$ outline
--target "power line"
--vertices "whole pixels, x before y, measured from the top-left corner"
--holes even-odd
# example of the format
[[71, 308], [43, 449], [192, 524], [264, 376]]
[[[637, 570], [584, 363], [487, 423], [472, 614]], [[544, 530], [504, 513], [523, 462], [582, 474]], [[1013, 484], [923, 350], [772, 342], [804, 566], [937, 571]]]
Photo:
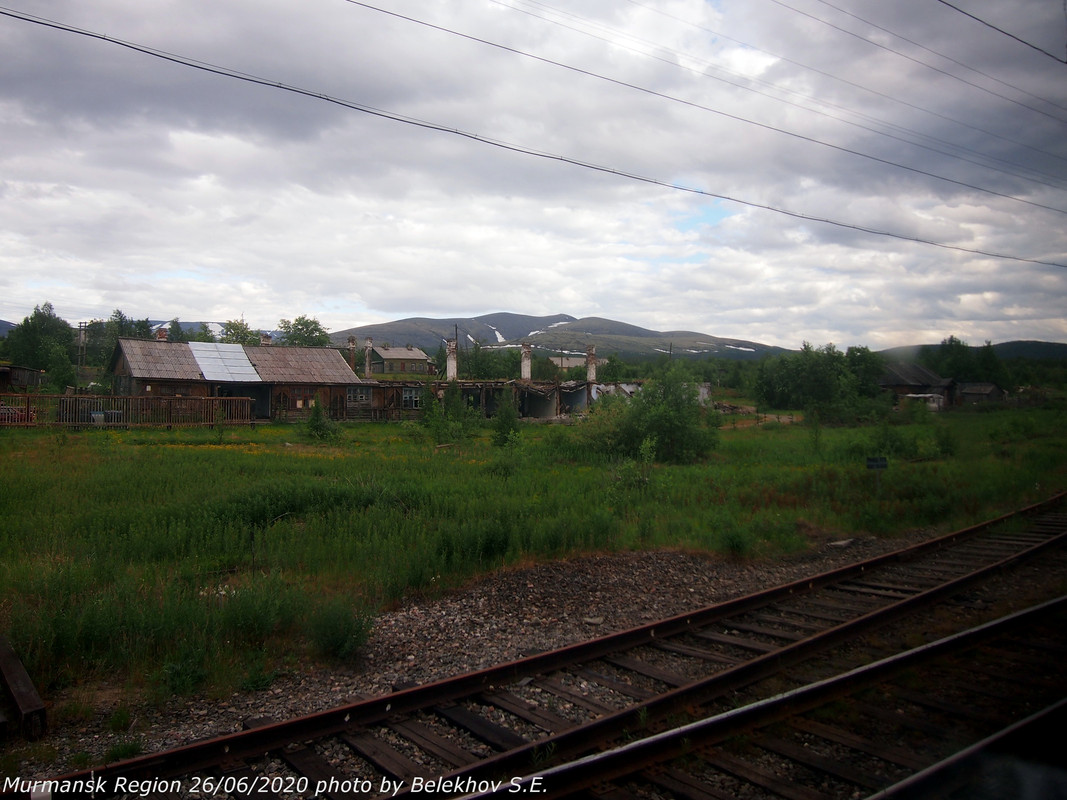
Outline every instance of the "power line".
[[[1009, 32], [1004, 30], [981, 18], [962, 9], [946, 0], [936, 0], [944, 5], [985, 26], [1043, 54], [1062, 64], [1067, 64], [1067, 59], [1062, 59], [1055, 55]], [[1067, 9], [1067, 3], [1064, 8]]]
[[[489, 0], [509, 9], [630, 51], [673, 67], [714, 79], [741, 90], [748, 91], [839, 122], [925, 150], [1054, 188], [1063, 188], [1041, 178], [1062, 182], [1060, 178], [1002, 158], [979, 152], [955, 142], [950, 142], [862, 112], [765, 81], [738, 75], [688, 53], [682, 53], [662, 45], [635, 37], [629, 34], [533, 0], [518, 0], [605, 30], [617, 37], [622, 37], [675, 54], [679, 61], [664, 58], [634, 47], [622, 45], [617, 41], [516, 6], [504, 0]], [[634, 4], [709, 33], [716, 35], [824, 76], [951, 122], [1053, 159], [1067, 161], [1061, 156], [1000, 135], [873, 90], [765, 51], [675, 16], [630, 0]], [[917, 138], [927, 140], [961, 152], [972, 154], [985, 161], [979, 161], [898, 135], [845, 119], [840, 116], [776, 96], [747, 85], [750, 81], [819, 105], [838, 110]], [[737, 81], [704, 72], [680, 63], [682, 59], [693, 61], [701, 60], [708, 68], [733, 76]], [[1027, 172], [1029, 176], [983, 162], [996, 162]]]
[[892, 167], [966, 188], [1046, 210], [1067, 214], [1067, 210], [1035, 202], [940, 175], [839, 145], [832, 144], [812, 137], [753, 120], [708, 106], [679, 98], [636, 84], [611, 77], [464, 33], [442, 26], [355, 0], [345, 0], [347, 3], [471, 41], [625, 88], [674, 102], [806, 142], [872, 161], [879, 164]]
[[[934, 111], [885, 94], [847, 79], [791, 59], [783, 55], [765, 50], [744, 41], [733, 38], [723, 33], [689, 21], [636, 0], [627, 0], [629, 3], [702, 30], [718, 37], [771, 56], [784, 62], [832, 79], [903, 105], [1016, 144], [1020, 143]], [[820, 0], [831, 7], [858, 20], [881, 30], [979, 75], [1022, 94], [1065, 111], [1067, 107], [1032, 93], [1026, 90], [904, 37], [892, 31], [874, 24], [843, 9]], [[964, 81], [959, 77], [946, 72], [941, 73], [998, 98], [1015, 102], [976, 84]], [[865, 41], [869, 44], [873, 43], [859, 35], [832, 25], [824, 20], [809, 14], [810, 18], [842, 32]], [[909, 60], [931, 69], [937, 68], [915, 59]], [[891, 52], [902, 57], [910, 58], [901, 53], [886, 47]], [[787, 6], [782, 6], [797, 13], [804, 13]], [[1065, 15], [1067, 15], [1067, 0], [1065, 0]], [[1062, 123], [1067, 120], [1059, 119]]]
[[[1033, 106], [999, 93], [914, 57], [841, 27], [808, 12], [802, 11], [781, 0], [768, 0], [768, 1], [827, 26], [870, 45], [925, 67], [933, 71], [1011, 103], [1048, 117], [1062, 123], [1063, 119]], [[1057, 108], [1064, 108], [1043, 98], [1036, 98]], [[913, 42], [907, 41], [944, 58], [948, 58]], [[904, 38], [890, 31], [885, 31], [899, 38]], [[980, 72], [985, 77], [992, 77]], [[966, 65], [959, 64], [969, 69]]]
[[[1065, 160], [1061, 156], [953, 117], [863, 85], [834, 74], [789, 58], [782, 54], [766, 50], [713, 29], [681, 18], [637, 0], [626, 0], [631, 4], [705, 32], [711, 35], [767, 55], [773, 58], [838, 82], [945, 121], [952, 123], [1035, 153], [1060, 160]], [[1066, 111], [1067, 107], [1061, 106], [1045, 98], [1041, 98], [1013, 85], [964, 64], [959, 64], [964, 67], [1004, 86]], [[939, 139], [919, 132], [918, 136], [944, 143]], [[901, 127], [884, 120], [875, 120], [892, 127]], [[923, 48], [936, 55], [942, 55], [935, 51]], [[1067, 0], [1065, 0], [1065, 15], [1067, 15]], [[995, 97], [1003, 99], [999, 94], [991, 93]], [[1009, 163], [995, 157], [989, 157], [995, 160]], [[1062, 123], [1067, 121], [1053, 117]], [[895, 36], [891, 31], [885, 31]], [[949, 60], [947, 56], [941, 56]]]
[[999, 259], [1067, 269], [1067, 263], [1018, 256], [964, 247], [820, 217], [662, 180], [588, 162], [576, 158], [544, 152], [533, 148], [490, 138], [476, 133], [406, 116], [265, 78], [182, 56], [22, 12], [0, 7], [0, 14], [18, 20], [94, 39], [159, 59], [212, 74], [308, 97], [385, 119], [456, 136], [496, 147], [506, 151], [559, 162], [589, 170], [686, 193], [721, 200], [794, 218], [874, 235], [931, 246], [948, 250]]

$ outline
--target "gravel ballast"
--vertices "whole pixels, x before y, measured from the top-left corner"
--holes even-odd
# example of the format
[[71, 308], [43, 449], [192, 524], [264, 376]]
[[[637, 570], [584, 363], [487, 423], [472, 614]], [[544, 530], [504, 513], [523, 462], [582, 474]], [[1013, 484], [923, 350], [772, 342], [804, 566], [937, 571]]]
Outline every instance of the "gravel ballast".
[[[924, 538], [922, 532], [891, 539], [861, 537], [816, 545], [809, 552], [785, 559], [736, 561], [715, 555], [670, 551], [601, 554], [499, 570], [438, 598], [408, 602], [380, 615], [358, 659], [352, 664], [309, 664], [280, 675], [263, 691], [236, 693], [222, 700], [200, 695], [174, 698], [160, 705], [143, 702], [129, 687], [98, 684], [74, 687], [47, 698], [51, 730], [44, 740], [33, 745], [11, 738], [2, 747], [4, 772], [14, 769], [21, 779], [43, 779], [102, 763], [109, 748], [135, 740], [146, 753], [240, 730], [244, 719], [260, 717], [287, 719], [393, 691], [393, 687], [427, 683], [679, 614], [888, 552]], [[114, 731], [114, 713], [120, 706], [129, 710], [129, 729]], [[55, 712], [72, 706], [83, 710], [75, 715]]]

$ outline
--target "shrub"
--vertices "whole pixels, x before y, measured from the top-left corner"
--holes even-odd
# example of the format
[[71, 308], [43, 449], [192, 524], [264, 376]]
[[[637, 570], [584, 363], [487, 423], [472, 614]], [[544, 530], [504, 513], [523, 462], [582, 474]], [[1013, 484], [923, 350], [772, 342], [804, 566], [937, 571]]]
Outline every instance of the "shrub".
[[319, 441], [330, 441], [338, 439], [341, 433], [340, 426], [328, 417], [322, 405], [317, 401], [312, 403], [310, 414], [306, 424], [306, 430], [310, 437]]
[[353, 606], [352, 602], [346, 598], [338, 597], [327, 601], [317, 607], [310, 616], [308, 623], [308, 634], [312, 643], [322, 655], [345, 660], [353, 658], [366, 641], [371, 629], [371, 619], [365, 612]]
[[660, 379], [648, 382], [633, 398], [622, 422], [621, 445], [626, 455], [639, 457], [642, 445], [650, 436], [654, 442], [657, 459], [674, 463], [691, 463], [705, 457], [717, 444], [717, 430], [706, 425], [697, 387], [685, 368], [676, 361]]
[[513, 434], [517, 435], [519, 430], [519, 414], [514, 404], [509, 397], [502, 403], [493, 420], [493, 433], [492, 442], [499, 447], [507, 447], [512, 440]]
[[424, 392], [423, 403], [424, 410], [419, 422], [436, 444], [453, 443], [469, 437], [480, 420], [480, 415], [473, 409], [467, 407], [458, 384], [453, 381], [446, 386], [442, 397], [438, 398], [429, 391]]

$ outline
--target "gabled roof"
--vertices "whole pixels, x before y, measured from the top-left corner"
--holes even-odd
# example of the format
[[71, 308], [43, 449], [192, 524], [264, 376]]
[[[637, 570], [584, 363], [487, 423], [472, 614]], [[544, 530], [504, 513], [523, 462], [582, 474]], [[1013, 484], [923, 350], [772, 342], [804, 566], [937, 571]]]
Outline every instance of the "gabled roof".
[[111, 361], [112, 371], [120, 353], [125, 357], [131, 375], [136, 378], [160, 380], [203, 380], [204, 378], [199, 365], [188, 345], [184, 343], [134, 339], [120, 339]]
[[255, 383], [354, 384], [363, 382], [352, 372], [340, 351], [329, 348], [315, 348], [272, 346], [243, 346], [234, 344], [193, 342], [187, 343], [134, 339], [119, 339], [111, 363], [111, 370], [115, 368], [120, 354], [125, 357], [132, 377], [145, 380], [211, 381], [217, 383]]
[[271, 383], [351, 384], [360, 382], [341, 353], [332, 348], [265, 346], [244, 347], [244, 349], [262, 380]]
[[424, 351], [416, 347], [401, 347], [373, 346], [372, 350], [384, 359], [405, 360], [430, 360]]
[[930, 387], [942, 385], [946, 382], [934, 372], [918, 364], [910, 363], [895, 363], [886, 365], [884, 373], [878, 384], [885, 386], [893, 385], [904, 386], [925, 386]]

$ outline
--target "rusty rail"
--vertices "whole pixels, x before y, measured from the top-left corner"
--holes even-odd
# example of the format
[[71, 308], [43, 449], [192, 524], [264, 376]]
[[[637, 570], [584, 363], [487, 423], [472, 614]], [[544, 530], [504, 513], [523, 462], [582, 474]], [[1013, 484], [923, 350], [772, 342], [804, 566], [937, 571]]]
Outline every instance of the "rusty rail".
[[[361, 736], [382, 725], [405, 730], [405, 736], [420, 737], [419, 722], [404, 722], [401, 718], [430, 708], [432, 714], [452, 718], [467, 702], [512, 707], [519, 716], [536, 712], [506, 694], [506, 687], [570, 668], [579, 672], [599, 658], [616, 665], [628, 660], [619, 656], [629, 648], [670, 646], [670, 637], [694, 634], [712, 642], [725, 639], [762, 648], [765, 656], [733, 659], [734, 667], [716, 668], [704, 680], [691, 675], [688, 685], [673, 683], [678, 689], [653, 693], [640, 703], [613, 711], [604, 708], [596, 721], [574, 728], [541, 713], [535, 725], [554, 732], [524, 743], [512, 741], [500, 727], [469, 715], [455, 724], [495, 742], [496, 757], [453, 762], [457, 768], [440, 777], [477, 780], [504, 769], [520, 775], [531, 763], [574, 757], [626, 729], [639, 730], [641, 721], [663, 718], [711, 700], [858, 633], [961, 588], [972, 581], [1063, 543], [1065, 515], [1057, 510], [1065, 497], [1061, 495], [1017, 513], [1039, 515], [1023, 533], [989, 533], [990, 521], [919, 545], [729, 602], [477, 672], [360, 701], [293, 720], [263, 724], [255, 728], [98, 768], [91, 773], [101, 779], [169, 778], [211, 771], [274, 752], [289, 753], [288, 745], [341, 734], [359, 752], [367, 752]], [[767, 647], [741, 633], [756, 627], [738, 622], [741, 614], [754, 611], [766, 617], [771, 604], [783, 603], [780, 611], [820, 592], [821, 586], [833, 593], [851, 592], [869, 597], [869, 603], [824, 597], [814, 603], [826, 612], [823, 633], [786, 633], [797, 642]], [[917, 564], [925, 556], [930, 557], [923, 569], [954, 563], [955, 578], [945, 574], [907, 589], [904, 578], [884, 571]], [[735, 632], [727, 637], [711, 625], [727, 619]], [[385, 772], [403, 776], [406, 766], [383, 766]], [[388, 759], [377, 753], [366, 758], [381, 765]], [[312, 767], [303, 762], [295, 770], [306, 776]], [[678, 645], [677, 652], [696, 651], [697, 646]], [[456, 754], [442, 750], [445, 761]]]
[[[709, 748], [741, 734], [752, 735], [771, 724], [796, 717], [845, 696], [874, 685], [917, 665], [969, 651], [987, 641], [1016, 633], [1035, 621], [1059, 615], [1060, 620], [1067, 609], [1067, 595], [1056, 599], [849, 671], [827, 679], [626, 744], [507, 782], [501, 781], [487, 791], [471, 792], [465, 799], [497, 797], [520, 793], [536, 793], [539, 798], [585, 797], [592, 787], [603, 789], [609, 782], [636, 776], [642, 777], [675, 761], [689, 757], [736, 764], [736, 759], [710, 752]], [[898, 796], [913, 797], [906, 792]]]

